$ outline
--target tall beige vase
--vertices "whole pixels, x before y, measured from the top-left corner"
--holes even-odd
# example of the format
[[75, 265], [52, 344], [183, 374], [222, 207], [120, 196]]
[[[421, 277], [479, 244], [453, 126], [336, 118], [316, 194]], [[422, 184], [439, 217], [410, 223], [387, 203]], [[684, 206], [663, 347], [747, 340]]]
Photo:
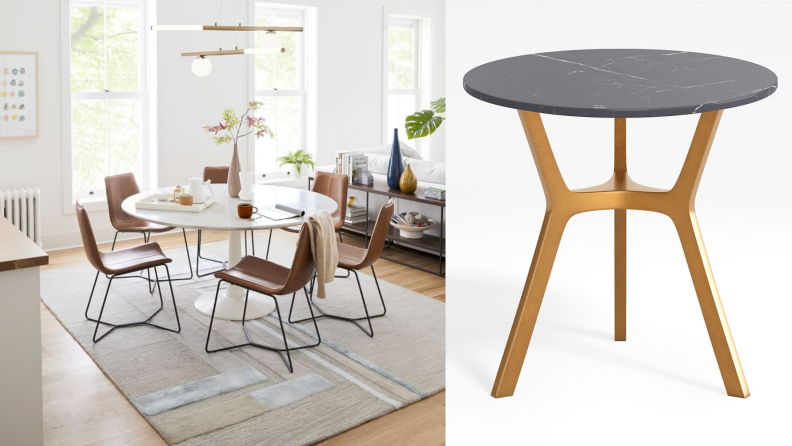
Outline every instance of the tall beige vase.
[[241, 190], [241, 185], [239, 173], [241, 169], [238, 154], [237, 144], [235, 143], [231, 162], [229, 166], [228, 177], [227, 181], [228, 193], [230, 197], [238, 198]]

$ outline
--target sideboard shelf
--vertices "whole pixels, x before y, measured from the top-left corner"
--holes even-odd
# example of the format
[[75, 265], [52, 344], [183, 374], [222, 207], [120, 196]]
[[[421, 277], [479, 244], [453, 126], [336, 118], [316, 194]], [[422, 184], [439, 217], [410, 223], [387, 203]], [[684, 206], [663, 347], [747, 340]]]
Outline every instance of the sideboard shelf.
[[[350, 184], [349, 189], [366, 193], [366, 215], [369, 216], [369, 195], [373, 194], [436, 206], [440, 208], [440, 219], [439, 223], [440, 235], [438, 236], [425, 233], [421, 239], [413, 239], [402, 237], [399, 230], [389, 224], [389, 230], [386, 237], [389, 248], [399, 247], [410, 248], [414, 251], [418, 251], [425, 255], [436, 256], [438, 264], [437, 269], [431, 270], [427, 269], [383, 255], [380, 258], [439, 276], [445, 277], [445, 228], [444, 221], [446, 201], [424, 197], [425, 189], [420, 187], [412, 194], [405, 193], [400, 190], [389, 189], [386, 183], [382, 181], [376, 181], [371, 186], [356, 184]], [[367, 244], [374, 226], [372, 220], [353, 224], [345, 223], [343, 228], [349, 232], [362, 234]], [[309, 191], [311, 182], [313, 177], [309, 177]]]

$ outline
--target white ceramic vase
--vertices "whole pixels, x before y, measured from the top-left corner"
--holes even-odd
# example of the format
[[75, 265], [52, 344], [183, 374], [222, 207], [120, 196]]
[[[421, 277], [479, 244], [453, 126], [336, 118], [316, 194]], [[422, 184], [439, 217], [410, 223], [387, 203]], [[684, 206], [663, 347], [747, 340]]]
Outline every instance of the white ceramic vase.
[[253, 197], [253, 187], [255, 175], [254, 172], [244, 171], [239, 173], [239, 177], [241, 185], [241, 189], [239, 193], [239, 198], [243, 201], [251, 201]]

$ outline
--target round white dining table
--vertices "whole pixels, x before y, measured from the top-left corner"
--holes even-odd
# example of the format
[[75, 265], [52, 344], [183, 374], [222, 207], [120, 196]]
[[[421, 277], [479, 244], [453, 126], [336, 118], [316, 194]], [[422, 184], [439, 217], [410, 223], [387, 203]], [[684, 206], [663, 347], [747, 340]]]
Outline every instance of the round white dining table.
[[[280, 228], [299, 225], [303, 222], [305, 217], [324, 211], [334, 213], [338, 206], [335, 201], [328, 197], [317, 193], [293, 188], [277, 186], [254, 185], [254, 195], [252, 200], [246, 202], [251, 203], [261, 211], [279, 204], [306, 211], [304, 217], [281, 220], [274, 220], [261, 216], [254, 220], [239, 218], [236, 206], [245, 200], [229, 197], [226, 185], [213, 185], [212, 190], [214, 194], [215, 202], [201, 212], [187, 212], [167, 210], [138, 209], [136, 203], [151, 196], [153, 192], [142, 192], [129, 197], [123, 201], [122, 208], [126, 213], [142, 220], [167, 226], [203, 230], [222, 230], [229, 231], [228, 264], [230, 269], [241, 260], [241, 231]], [[215, 313], [215, 318], [226, 320], [242, 320], [245, 301], [245, 289], [229, 284], [226, 290], [218, 297]], [[273, 300], [251, 292], [247, 305], [245, 320], [260, 318], [271, 313], [276, 309]], [[203, 294], [196, 300], [195, 305], [198, 310], [208, 316], [212, 315], [215, 296], [213, 292]]]

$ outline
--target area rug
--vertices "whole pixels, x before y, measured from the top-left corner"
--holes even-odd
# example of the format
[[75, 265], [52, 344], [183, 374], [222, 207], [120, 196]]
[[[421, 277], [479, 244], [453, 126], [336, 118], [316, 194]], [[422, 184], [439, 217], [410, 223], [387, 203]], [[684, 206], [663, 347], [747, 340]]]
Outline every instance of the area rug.
[[[313, 444], [443, 390], [445, 381], [445, 304], [380, 279], [380, 284], [387, 307], [387, 316], [373, 320], [375, 337], [370, 338], [350, 322], [319, 318], [322, 346], [291, 353], [295, 373], [290, 373], [278, 353], [250, 347], [208, 354], [204, 350], [209, 320], [192, 305], [202, 293], [214, 293], [218, 280], [211, 276], [190, 281], [173, 282], [182, 330], [177, 334], [145, 326], [117, 329], [95, 345], [92, 341], [95, 324], [85, 319], [84, 312], [96, 271], [87, 264], [42, 271], [41, 296], [44, 303], [127, 398], [169, 444], [192, 445], [292, 445]], [[102, 319], [116, 324], [144, 320], [160, 306], [158, 293], [149, 294], [143, 279], [114, 280]], [[321, 303], [324, 310], [356, 317], [364, 314], [354, 276], [328, 284], [328, 297]], [[298, 324], [287, 323], [291, 296], [277, 296], [290, 347], [315, 342], [314, 326], [310, 321]], [[276, 313], [245, 323], [254, 340], [279, 347], [283, 342]], [[246, 341], [239, 322], [215, 320], [210, 347], [216, 348]], [[359, 274], [369, 311], [379, 312], [381, 305], [372, 276]], [[273, 240], [270, 259], [288, 266], [294, 251], [293, 243]], [[152, 322], [169, 327], [176, 326], [168, 287], [162, 287], [165, 307]], [[173, 259], [171, 274], [182, 276], [187, 267], [183, 248], [165, 253]], [[88, 314], [97, 317], [108, 280], [101, 276]], [[222, 259], [227, 248], [226, 241], [204, 245], [202, 254]], [[294, 320], [309, 316], [305, 297], [299, 295], [294, 307]], [[265, 246], [267, 240], [257, 237], [257, 247]], [[216, 265], [204, 261], [202, 268]]]

